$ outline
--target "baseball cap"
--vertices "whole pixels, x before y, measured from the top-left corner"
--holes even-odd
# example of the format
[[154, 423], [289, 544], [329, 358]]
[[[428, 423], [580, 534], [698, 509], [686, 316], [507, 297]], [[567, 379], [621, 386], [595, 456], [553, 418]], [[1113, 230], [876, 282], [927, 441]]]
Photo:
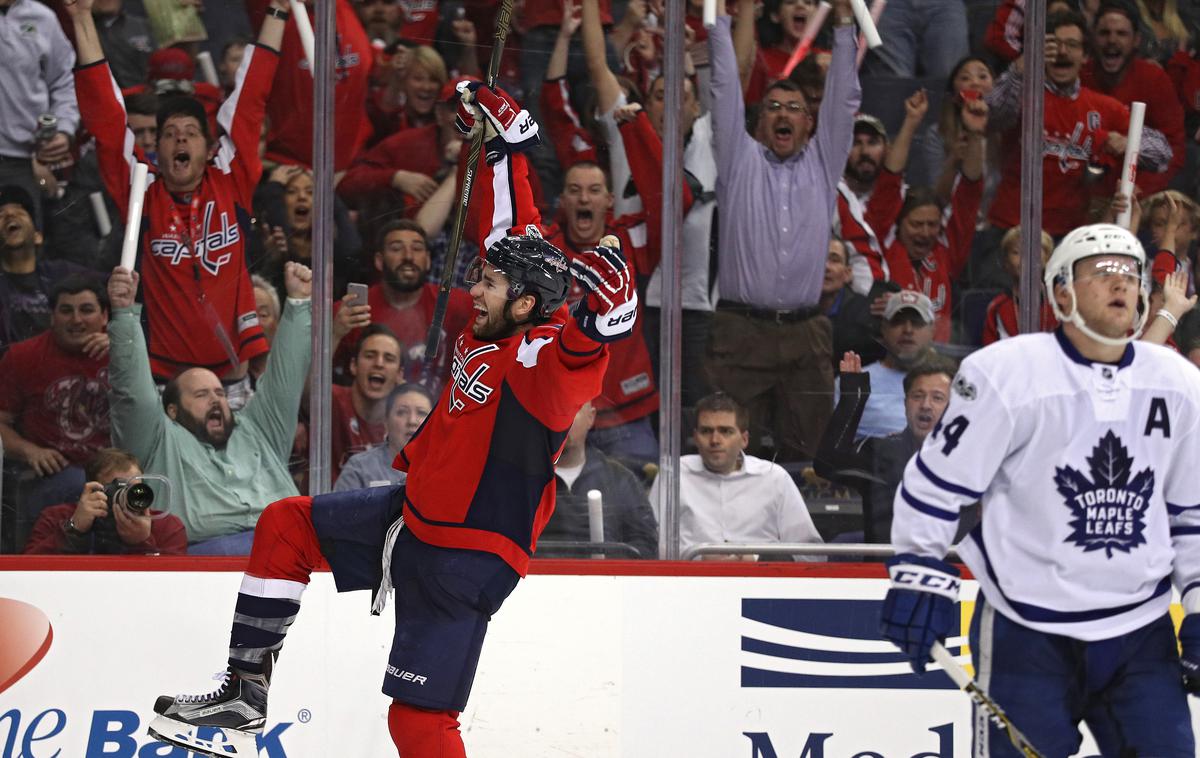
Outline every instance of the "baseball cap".
[[874, 116], [866, 113], [858, 113], [855, 117], [853, 133], [857, 134], [861, 131], [866, 131], [873, 132], [885, 140], [889, 139], [887, 129], [881, 120]]
[[0, 207], [11, 204], [17, 204], [24, 208], [29, 215], [31, 219], [36, 218], [34, 201], [31, 195], [21, 186], [12, 184], [0, 186]]
[[148, 63], [148, 81], [167, 79], [190, 81], [194, 78], [195, 66], [190, 56], [183, 50], [176, 48], [165, 48], [155, 51], [150, 57]]
[[916, 312], [926, 324], [932, 323], [935, 318], [932, 302], [925, 294], [911, 290], [904, 290], [894, 294], [889, 298], [882, 317], [887, 321], [891, 321], [901, 310], [910, 309]]

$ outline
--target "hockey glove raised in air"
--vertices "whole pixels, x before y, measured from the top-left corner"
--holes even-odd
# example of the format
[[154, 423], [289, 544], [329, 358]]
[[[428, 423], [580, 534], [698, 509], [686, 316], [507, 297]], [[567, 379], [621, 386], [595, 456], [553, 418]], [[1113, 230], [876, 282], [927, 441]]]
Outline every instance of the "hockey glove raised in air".
[[591, 339], [597, 342], [609, 342], [624, 338], [632, 333], [637, 316], [637, 295], [633, 275], [621, 251], [619, 239], [612, 235], [605, 235], [594, 250], [585, 252], [570, 262], [573, 275], [587, 294], [575, 305], [574, 316], [581, 330]]
[[961, 582], [959, 571], [944, 561], [912, 554], [900, 554], [888, 560], [887, 564], [892, 584], [885, 598], [881, 616], [880, 634], [902, 650], [916, 673], [924, 673], [934, 641], [943, 641], [958, 622], [955, 606]]
[[497, 162], [506, 152], [520, 152], [536, 146], [540, 141], [538, 125], [530, 113], [522, 108], [503, 90], [491, 90], [479, 81], [462, 81], [456, 87], [460, 94], [460, 103], [456, 117], [456, 128], [465, 135], [469, 135], [481, 121], [485, 132], [486, 155], [489, 164]]
[[1185, 690], [1192, 694], [1200, 696], [1200, 614], [1188, 614], [1183, 619], [1178, 636], [1181, 646], [1181, 664], [1183, 672]]

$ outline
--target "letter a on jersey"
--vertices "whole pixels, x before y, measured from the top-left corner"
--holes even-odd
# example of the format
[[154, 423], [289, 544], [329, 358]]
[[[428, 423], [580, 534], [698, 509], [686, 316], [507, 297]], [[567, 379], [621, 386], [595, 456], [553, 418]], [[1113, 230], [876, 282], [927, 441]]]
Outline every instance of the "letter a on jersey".
[[1169, 416], [1166, 403], [1164, 399], [1160, 397], [1152, 398], [1150, 407], [1144, 432], [1144, 436], [1150, 436], [1153, 431], [1157, 429], [1162, 433], [1163, 437], [1168, 439], [1171, 437]]
[[1114, 550], [1130, 553], [1133, 548], [1145, 543], [1145, 514], [1154, 490], [1155, 474], [1149, 466], [1131, 477], [1134, 462], [1119, 438], [1110, 430], [1093, 449], [1091, 456], [1087, 458], [1091, 479], [1070, 466], [1055, 467], [1055, 484], [1071, 513], [1072, 534], [1065, 540], [1083, 548], [1084, 553], [1103, 549], [1110, 559]]

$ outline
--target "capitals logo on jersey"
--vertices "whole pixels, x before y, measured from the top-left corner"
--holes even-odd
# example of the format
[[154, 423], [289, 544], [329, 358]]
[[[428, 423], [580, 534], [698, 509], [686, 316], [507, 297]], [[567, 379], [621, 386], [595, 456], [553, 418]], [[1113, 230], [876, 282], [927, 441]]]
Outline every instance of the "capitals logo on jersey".
[[153, 255], [162, 258], [169, 258], [172, 265], [179, 265], [183, 259], [195, 256], [210, 275], [216, 276], [222, 267], [232, 259], [232, 252], [222, 252], [238, 244], [242, 238], [237, 223], [231, 223], [227, 211], [220, 212], [220, 227], [212, 231], [211, 223], [215, 212], [216, 203], [210, 200], [204, 206], [202, 229], [206, 231], [200, 244], [195, 246], [197, 250], [192, 250], [173, 228], [166, 236], [150, 240], [150, 248]]
[[485, 344], [463, 353], [463, 340], [461, 336], [453, 358], [450, 386], [447, 396], [451, 414], [465, 409], [467, 398], [481, 405], [487, 402], [495, 388], [485, 383], [482, 379], [491, 366], [482, 360], [472, 365], [476, 358], [501, 349], [497, 344]]
[[1055, 483], [1072, 515], [1070, 523], [1073, 530], [1067, 541], [1083, 548], [1084, 553], [1104, 549], [1108, 558], [1112, 558], [1114, 550], [1129, 553], [1134, 548], [1145, 543], [1145, 516], [1155, 485], [1155, 473], [1149, 466], [1134, 474], [1133, 461], [1121, 440], [1109, 430], [1093, 449], [1091, 456], [1086, 459], [1090, 470], [1091, 478], [1069, 466], [1055, 467]]

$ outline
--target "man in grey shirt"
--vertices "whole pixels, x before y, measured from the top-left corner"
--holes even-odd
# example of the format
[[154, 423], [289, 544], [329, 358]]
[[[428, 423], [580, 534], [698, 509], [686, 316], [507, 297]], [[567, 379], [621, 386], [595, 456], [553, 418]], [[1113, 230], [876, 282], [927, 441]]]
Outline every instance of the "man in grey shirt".
[[[855, 65], [856, 42], [850, 0], [833, 0], [834, 46], [816, 129], [800, 87], [786, 80], [772, 83], [764, 94], [754, 138], [746, 133], [744, 103], [728, 16], [720, 16], [710, 34], [714, 135], [718, 171], [717, 192], [719, 219], [719, 296], [709, 347], [708, 368], [711, 382], [751, 410], [752, 450], [762, 451], [764, 431], [772, 436], [775, 455], [787, 460], [811, 458], [832, 410], [832, 326], [818, 308], [839, 182], [853, 139], [854, 116], [862, 98]], [[740, 12], [752, 13], [751, 3], [743, 0]]]
[[[72, 74], [76, 56], [53, 11], [36, 0], [0, 0], [0, 145], [0, 185], [15, 184], [26, 190], [35, 200], [34, 225], [41, 226], [41, 193], [35, 180], [30, 159], [35, 155], [43, 164], [52, 165], [68, 159], [72, 139], [80, 123]], [[52, 139], [39, 144], [35, 138], [39, 116], [49, 114], [57, 118], [57, 130]]]

